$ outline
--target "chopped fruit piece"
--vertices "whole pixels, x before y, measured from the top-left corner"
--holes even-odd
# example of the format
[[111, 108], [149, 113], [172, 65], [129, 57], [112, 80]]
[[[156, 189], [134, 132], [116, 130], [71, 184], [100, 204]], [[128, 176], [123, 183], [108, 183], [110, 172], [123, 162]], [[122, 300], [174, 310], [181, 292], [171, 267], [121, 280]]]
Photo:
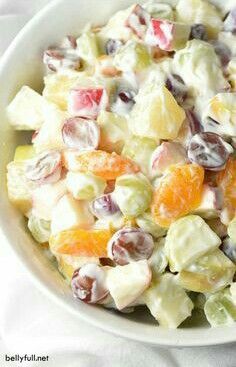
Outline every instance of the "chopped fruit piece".
[[178, 220], [171, 225], [168, 231], [165, 244], [166, 252], [169, 262], [170, 268], [172, 272], [180, 271], [184, 269], [194, 262], [202, 256], [211, 251], [215, 249], [220, 245], [221, 241], [219, 237], [215, 234], [205, 222], [202, 218], [196, 215], [190, 215], [185, 217]]
[[166, 20], [156, 19], [151, 19], [151, 22], [146, 34], [146, 38], [145, 39], [146, 43], [152, 46], [158, 46], [161, 50], [171, 51], [182, 48], [184, 47], [189, 38], [191, 27], [186, 24], [177, 23]]
[[135, 302], [142, 294], [148, 287], [151, 281], [152, 274], [146, 259], [141, 261], [133, 262], [129, 264], [122, 266], [117, 266], [109, 269], [107, 273], [107, 284], [108, 288], [118, 310], [121, 310]]
[[61, 198], [59, 200], [53, 209], [52, 212], [51, 231], [53, 235], [63, 231], [72, 229], [77, 228], [87, 229], [91, 227], [94, 223], [94, 219], [92, 214], [90, 213], [88, 205], [85, 201], [79, 201], [74, 199], [70, 194], [66, 194]]
[[106, 109], [108, 102], [108, 96], [106, 90], [102, 87], [76, 87], [70, 91], [68, 99], [68, 109], [71, 115], [83, 117], [88, 118], [94, 118], [96, 119], [100, 111]]
[[135, 5], [126, 22], [126, 26], [127, 26], [132, 29], [135, 34], [140, 38], [143, 38], [146, 32], [147, 26], [148, 25], [150, 20], [150, 16], [146, 10], [141, 6], [139, 4]]
[[139, 167], [135, 163], [128, 159], [120, 156], [115, 153], [108, 153], [104, 151], [98, 150], [79, 154], [75, 151], [64, 151], [64, 162], [67, 169], [73, 171], [90, 172], [97, 176], [104, 178], [106, 180], [113, 180], [122, 175], [126, 173], [137, 172], [139, 171]]
[[156, 242], [154, 244], [154, 249], [152, 255], [148, 260], [149, 266], [150, 266], [153, 273], [153, 274], [158, 275], [159, 275], [165, 271], [167, 267], [168, 263], [168, 260], [165, 251], [165, 246], [164, 248], [165, 242], [165, 238], [161, 238]]
[[217, 134], [209, 132], [203, 132], [194, 135], [191, 140], [188, 147], [188, 157], [190, 161], [200, 165], [206, 169], [214, 171], [218, 171], [223, 169], [229, 157], [230, 153], [233, 153], [233, 148], [227, 143]]
[[126, 265], [134, 261], [144, 260], [149, 258], [152, 254], [154, 246], [154, 243], [151, 235], [137, 228], [123, 228], [114, 234], [110, 240], [108, 244], [108, 255], [116, 264], [121, 265]]
[[70, 148], [74, 148], [80, 151], [94, 150], [98, 147], [100, 138], [100, 131], [99, 127], [95, 121], [81, 118], [77, 117], [73, 117], [65, 121], [62, 130], [62, 134], [65, 145]]
[[109, 39], [106, 43], [105, 47], [106, 51], [106, 54], [109, 55], [113, 56], [117, 51], [123, 44], [123, 42], [119, 40], [115, 39]]
[[151, 63], [151, 58], [147, 48], [145, 45], [131, 40], [132, 41], [129, 41], [123, 46], [118, 49], [114, 57], [114, 64], [117, 69], [122, 71], [123, 72], [131, 72], [129, 71], [139, 72], [148, 67]]
[[83, 73], [75, 72], [74, 73], [68, 74], [60, 74], [58, 73], [48, 74], [44, 79], [45, 86], [43, 92], [43, 97], [50, 102], [55, 103], [59, 108], [63, 110], [67, 110], [69, 91], [76, 85], [77, 81], [80, 77], [81, 73], [83, 76]]
[[203, 24], [206, 28], [208, 36], [212, 38], [216, 37], [222, 26], [221, 14], [215, 6], [203, 0], [179, 0], [176, 7], [176, 17], [177, 21], [183, 22], [183, 23], [192, 25], [193, 24], [199, 24], [199, 23]]
[[144, 9], [150, 14], [152, 18], [160, 19], [164, 19], [173, 20], [174, 18], [174, 12], [171, 6], [171, 2], [170, 4], [155, 2], [154, 2], [151, 0], [150, 0], [143, 5]]
[[199, 205], [194, 211], [194, 213], [206, 219], [215, 218], [219, 217], [220, 213], [220, 212], [223, 208], [223, 194], [221, 189], [217, 187], [213, 187], [206, 184], [203, 187], [202, 195], [200, 204]]
[[80, 268], [74, 272], [71, 282], [71, 285], [74, 297], [83, 301], [84, 302], [93, 304], [97, 303], [103, 299], [107, 296], [109, 292], [106, 286], [106, 274], [104, 269], [95, 264], [88, 263], [84, 265]]
[[67, 48], [50, 48], [44, 52], [43, 60], [44, 64], [48, 67], [48, 69], [54, 72], [58, 72], [60, 70], [70, 69], [74, 70], [78, 70], [80, 67], [80, 58], [78, 54], [78, 50], [70, 48], [66, 49]]
[[133, 136], [129, 139], [126, 138], [126, 141], [124, 147], [122, 151], [122, 155], [131, 159], [139, 165], [142, 171], [145, 175], [149, 176], [149, 164], [151, 157], [152, 154], [157, 146], [157, 142], [155, 140], [148, 138], [144, 138], [137, 136]]
[[202, 167], [192, 164], [185, 165], [175, 166], [170, 167], [166, 174], [159, 181], [153, 198], [152, 207], [152, 213], [157, 224], [163, 227], [167, 227], [177, 219], [187, 214], [195, 209], [200, 204], [202, 189], [203, 187], [204, 171]]
[[38, 182], [39, 184], [54, 183], [60, 180], [62, 167], [61, 160], [61, 156], [60, 152], [51, 150], [52, 151], [45, 151], [30, 160], [26, 162], [25, 170], [25, 174], [26, 178], [32, 181]]
[[115, 199], [118, 204], [121, 211], [125, 216], [135, 217], [141, 214], [147, 210], [151, 202], [152, 196], [152, 189], [151, 185], [148, 180], [143, 174], [139, 173], [140, 174], [131, 174], [123, 175], [117, 178], [116, 183], [115, 190], [113, 194]]
[[177, 103], [172, 95], [164, 85], [159, 87], [154, 83], [144, 88], [141, 88], [136, 98], [136, 103], [132, 110], [129, 122], [129, 126], [133, 134], [144, 137], [148, 137], [156, 140], [163, 139], [175, 139], [185, 118], [185, 112]]
[[182, 164], [186, 163], [187, 161], [187, 157], [186, 152], [182, 145], [178, 143], [172, 142], [163, 142], [161, 145], [156, 148], [151, 157], [151, 176], [154, 177], [163, 174], [171, 165]]
[[129, 129], [128, 131], [127, 121], [125, 117], [112, 112], [101, 111], [97, 118], [97, 122], [100, 128], [101, 134], [99, 149], [107, 151], [111, 153], [113, 152], [120, 153], [124, 145], [130, 134]]
[[34, 239], [38, 242], [42, 244], [48, 242], [50, 237], [51, 231], [51, 225], [50, 221], [46, 221], [31, 214], [28, 221], [28, 227]]
[[52, 216], [52, 211], [55, 206], [61, 197], [67, 193], [67, 190], [65, 180], [61, 180], [53, 184], [47, 184], [39, 186], [38, 183], [36, 190], [35, 188], [32, 195], [33, 209], [33, 214], [38, 217], [45, 220], [51, 220]]
[[92, 200], [97, 197], [103, 194], [106, 186], [106, 182], [105, 180], [90, 173], [70, 172], [67, 173], [66, 182], [68, 190], [72, 194], [75, 199], [80, 200]]
[[94, 63], [95, 59], [97, 59], [99, 55], [99, 51], [98, 47], [97, 38], [95, 34], [89, 31], [86, 31], [88, 32], [84, 32], [76, 41], [77, 43], [78, 53], [79, 55], [85, 63], [90, 64]]
[[207, 319], [211, 326], [215, 327], [232, 325], [236, 319], [236, 306], [230, 293], [228, 289], [220, 291], [212, 295], [207, 299], [204, 307], [204, 311]]
[[106, 218], [118, 213], [120, 213], [120, 210], [117, 204], [114, 200], [113, 195], [109, 194], [106, 194], [96, 198], [91, 204], [91, 210], [94, 215], [95, 216], [100, 219]]
[[234, 158], [230, 158], [227, 163], [225, 169], [218, 173], [217, 178], [217, 184], [221, 187], [223, 191], [225, 204], [231, 206], [235, 209], [236, 209], [236, 194], [235, 190], [236, 182], [236, 161]]
[[14, 162], [18, 162], [27, 160], [32, 158], [36, 156], [35, 155], [36, 153], [33, 145], [20, 145], [16, 148], [14, 156]]
[[217, 128], [213, 127], [213, 131], [217, 129], [221, 135], [236, 136], [236, 93], [219, 93], [213, 97], [209, 102], [204, 112], [204, 116], [209, 117], [214, 120], [218, 123]]
[[225, 256], [223, 252], [218, 249], [213, 252], [202, 257], [183, 270], [179, 273], [178, 280], [181, 286], [186, 289], [192, 291], [205, 293], [210, 292], [214, 292], [223, 288], [224, 288], [231, 283], [236, 269], [235, 265]]
[[32, 192], [37, 185], [36, 183], [27, 179], [25, 175], [25, 164], [24, 160], [19, 162], [12, 162], [8, 164], [7, 169], [7, 183], [8, 195], [9, 199], [23, 214], [27, 214], [32, 207]]
[[35, 130], [39, 129], [42, 125], [44, 121], [44, 109], [47, 108], [49, 103], [39, 94], [28, 86], [23, 86], [8, 106], [7, 109], [7, 116], [11, 125], [17, 130]]
[[152, 213], [146, 212], [136, 218], [137, 225], [144, 231], [151, 234], [154, 238], [158, 238], [164, 236], [166, 233], [166, 229], [161, 227], [157, 224], [155, 222], [151, 214]]
[[192, 310], [194, 306], [191, 300], [187, 295], [183, 288], [179, 286], [174, 275], [167, 273], [158, 277], [157, 277], [151, 285], [143, 295], [144, 301], [153, 316], [158, 322], [160, 326], [174, 329], [178, 327], [185, 319], [191, 315]]
[[199, 23], [200, 24], [195, 24], [191, 26], [191, 31], [189, 39], [191, 40], [194, 39], [198, 39], [202, 40], [207, 41], [208, 36], [207, 38], [206, 28], [203, 24]]
[[93, 230], [75, 229], [61, 232], [54, 236], [51, 236], [49, 243], [51, 251], [54, 253], [72, 255], [76, 256], [97, 257], [107, 257], [107, 246], [108, 242], [112, 235], [110, 230]]

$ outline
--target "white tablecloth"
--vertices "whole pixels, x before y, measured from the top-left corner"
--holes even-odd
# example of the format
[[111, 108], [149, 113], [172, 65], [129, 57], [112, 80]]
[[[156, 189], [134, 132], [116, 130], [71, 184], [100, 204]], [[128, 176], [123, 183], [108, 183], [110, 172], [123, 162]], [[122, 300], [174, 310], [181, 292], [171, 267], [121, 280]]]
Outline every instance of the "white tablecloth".
[[[0, 344], [0, 367], [10, 366], [67, 367], [178, 367], [236, 367], [236, 350], [234, 346], [187, 349], [171, 349], [150, 347], [113, 336], [74, 318], [48, 299], [34, 287], [23, 269], [2, 239], [0, 234], [0, 332], [1, 339]], [[51, 0], [0, 0], [0, 54], [27, 20], [42, 6]], [[20, 355], [31, 354], [49, 356], [49, 360], [45, 362], [5, 362], [5, 353], [9, 356], [16, 353]]]

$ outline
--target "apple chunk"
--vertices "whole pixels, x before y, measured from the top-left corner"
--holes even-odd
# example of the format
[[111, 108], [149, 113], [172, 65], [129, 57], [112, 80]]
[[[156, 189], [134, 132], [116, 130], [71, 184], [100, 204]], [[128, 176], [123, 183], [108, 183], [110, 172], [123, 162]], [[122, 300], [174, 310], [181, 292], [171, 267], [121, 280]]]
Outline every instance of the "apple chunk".
[[107, 277], [107, 285], [111, 295], [115, 303], [118, 310], [121, 310], [133, 303], [148, 287], [151, 281], [151, 271], [147, 262], [147, 260], [141, 260], [143, 261], [133, 262], [127, 265], [121, 266], [117, 266], [108, 270]]

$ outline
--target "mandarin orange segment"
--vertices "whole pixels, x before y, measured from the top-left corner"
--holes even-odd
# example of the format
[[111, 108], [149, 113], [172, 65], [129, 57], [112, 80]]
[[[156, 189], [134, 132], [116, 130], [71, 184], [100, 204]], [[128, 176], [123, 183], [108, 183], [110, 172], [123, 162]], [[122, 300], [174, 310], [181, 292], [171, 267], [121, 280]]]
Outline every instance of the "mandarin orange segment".
[[236, 208], [236, 159], [232, 158], [230, 158], [227, 163], [224, 170], [220, 171], [217, 176], [216, 180], [218, 185], [222, 188], [224, 195], [224, 200], [226, 205], [228, 205], [233, 206], [235, 210]]
[[113, 180], [120, 176], [124, 174], [132, 173], [136, 173], [140, 170], [137, 164], [131, 160], [127, 158], [121, 156], [115, 153], [110, 153], [100, 150], [96, 150], [94, 151], [90, 151], [80, 154], [76, 152], [72, 151], [68, 151], [64, 152], [64, 162], [65, 166], [68, 170], [84, 172], [90, 172], [94, 174], [107, 180]]
[[152, 213], [156, 223], [163, 227], [169, 227], [171, 223], [175, 221], [179, 218], [187, 214], [197, 207], [200, 202], [204, 176], [204, 169], [196, 164], [186, 164], [184, 165], [172, 166], [168, 171], [166, 175], [160, 180], [159, 184], [154, 193], [152, 205]]
[[88, 257], [107, 257], [107, 244], [112, 235], [111, 230], [89, 230], [77, 229], [75, 230], [69, 230], [60, 232], [56, 235], [52, 235], [49, 242], [50, 248], [53, 253], [70, 255]]

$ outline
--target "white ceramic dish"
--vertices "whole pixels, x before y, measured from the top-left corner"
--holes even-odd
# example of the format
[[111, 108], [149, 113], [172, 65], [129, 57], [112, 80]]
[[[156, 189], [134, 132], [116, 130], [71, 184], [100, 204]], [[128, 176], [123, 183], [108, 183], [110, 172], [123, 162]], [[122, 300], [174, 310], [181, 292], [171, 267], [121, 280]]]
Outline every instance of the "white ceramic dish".
[[6, 164], [12, 159], [15, 147], [22, 141], [26, 140], [25, 133], [15, 133], [8, 125], [5, 114], [5, 108], [20, 86], [27, 84], [36, 89], [40, 89], [42, 83], [43, 69], [41, 59], [42, 51], [50, 45], [58, 41], [66, 34], [77, 34], [88, 21], [98, 25], [106, 21], [112, 13], [133, 3], [133, 0], [57, 0], [51, 3], [27, 24], [12, 43], [2, 60], [0, 67], [0, 175], [1, 179], [0, 202], [0, 225], [6, 237], [8, 243], [28, 270], [29, 275], [43, 292], [62, 305], [65, 311], [73, 313], [75, 317], [81, 317], [94, 325], [121, 336], [154, 345], [173, 346], [202, 346], [228, 343], [236, 341], [236, 325], [231, 327], [211, 329], [197, 316], [192, 322], [177, 330], [169, 330], [158, 327], [156, 322], [143, 311], [136, 312], [132, 315], [123, 315], [92, 306], [77, 302], [72, 298], [70, 290], [57, 270], [48, 260], [26, 231], [24, 220], [20, 213], [8, 202], [5, 181]]

